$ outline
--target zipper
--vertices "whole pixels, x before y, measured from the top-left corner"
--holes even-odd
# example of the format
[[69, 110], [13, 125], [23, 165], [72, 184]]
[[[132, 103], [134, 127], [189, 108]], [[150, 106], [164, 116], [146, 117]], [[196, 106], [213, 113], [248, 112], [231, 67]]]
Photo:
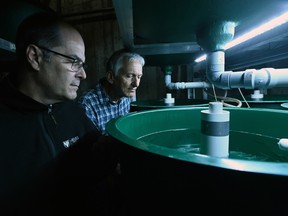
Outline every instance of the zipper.
[[56, 126], [57, 124], [57, 122], [55, 118], [52, 113], [52, 104], [49, 104], [48, 107], [48, 113], [51, 118], [53, 121]]

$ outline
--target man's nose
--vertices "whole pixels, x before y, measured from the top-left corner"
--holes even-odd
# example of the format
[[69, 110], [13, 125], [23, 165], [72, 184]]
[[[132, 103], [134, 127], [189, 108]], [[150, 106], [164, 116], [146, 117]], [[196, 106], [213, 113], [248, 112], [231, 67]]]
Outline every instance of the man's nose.
[[140, 78], [136, 77], [135, 76], [132, 83], [134, 87], [138, 87], [140, 83]]
[[84, 80], [84, 78], [85, 80], [87, 76], [84, 68], [82, 66], [81, 69], [78, 71], [76, 76]]

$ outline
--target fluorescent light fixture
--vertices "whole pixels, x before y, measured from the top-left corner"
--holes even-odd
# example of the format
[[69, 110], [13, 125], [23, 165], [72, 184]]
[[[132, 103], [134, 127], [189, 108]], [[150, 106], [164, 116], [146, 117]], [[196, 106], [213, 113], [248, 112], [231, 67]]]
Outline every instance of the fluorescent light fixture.
[[194, 60], [196, 63], [202, 62], [202, 61], [206, 60], [207, 56], [206, 54], [203, 55]]
[[[287, 22], [288, 22], [288, 12], [285, 13], [260, 26], [241, 36], [231, 41], [226, 44], [225, 49], [226, 50], [237, 45], [246, 41], [261, 34], [270, 30]], [[203, 55], [201, 56], [195, 60], [196, 63], [206, 60], [207, 55]]]

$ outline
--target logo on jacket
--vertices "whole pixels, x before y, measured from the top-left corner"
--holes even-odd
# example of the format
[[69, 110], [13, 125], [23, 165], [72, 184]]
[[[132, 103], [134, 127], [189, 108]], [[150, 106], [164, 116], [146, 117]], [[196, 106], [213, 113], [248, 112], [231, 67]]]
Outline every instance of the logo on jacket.
[[76, 137], [74, 137], [70, 139], [63, 141], [63, 144], [65, 148], [68, 148], [76, 142], [79, 138], [77, 135]]

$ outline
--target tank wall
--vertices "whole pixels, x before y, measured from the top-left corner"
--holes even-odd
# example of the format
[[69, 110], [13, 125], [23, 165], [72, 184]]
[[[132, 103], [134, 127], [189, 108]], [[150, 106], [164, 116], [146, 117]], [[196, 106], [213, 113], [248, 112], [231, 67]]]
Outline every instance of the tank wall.
[[[144, 111], [133, 113], [112, 122], [117, 128], [116, 136], [119, 140], [122, 177], [124, 181], [127, 206], [127, 215], [147, 215], [151, 214], [168, 215], [184, 215], [188, 213], [192, 215], [197, 212], [231, 215], [236, 214], [265, 214], [278, 215], [286, 211], [286, 198], [288, 191], [288, 172], [287, 163], [270, 162], [268, 167], [265, 162], [255, 164], [242, 160], [220, 160], [207, 156], [201, 156], [191, 153], [181, 154], [167, 144], [181, 142], [187, 138], [165, 136], [156, 143], [148, 140], [144, 141], [140, 138], [150, 134], [154, 135], [161, 131], [168, 131], [194, 129], [200, 132], [201, 122], [201, 111], [206, 108], [190, 108], [163, 109]], [[281, 138], [286, 136], [288, 129], [288, 113], [284, 111], [267, 109], [226, 108], [230, 111], [230, 129], [236, 131], [243, 131], [249, 133], [258, 134], [261, 139], [261, 135], [276, 138]], [[251, 149], [256, 153], [266, 147], [256, 138], [252, 143], [258, 146]], [[239, 137], [236, 145], [246, 145], [248, 140]], [[222, 164], [230, 164], [234, 169], [225, 168]], [[272, 173], [281, 167], [282, 174]], [[255, 166], [255, 172], [250, 168]], [[113, 129], [108, 127], [109, 132]], [[200, 157], [196, 160], [190, 159]]]

